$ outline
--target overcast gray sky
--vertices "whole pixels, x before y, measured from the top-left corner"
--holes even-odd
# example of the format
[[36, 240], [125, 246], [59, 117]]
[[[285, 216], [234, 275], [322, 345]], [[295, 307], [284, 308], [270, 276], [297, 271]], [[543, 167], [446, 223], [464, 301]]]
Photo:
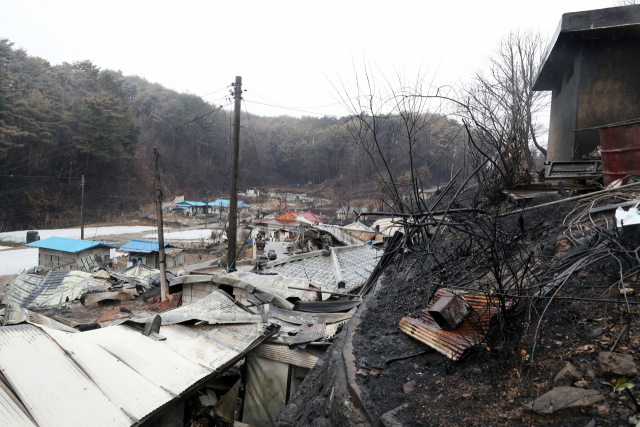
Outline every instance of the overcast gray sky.
[[[421, 70], [438, 85], [455, 84], [466, 79], [473, 70], [482, 67], [499, 39], [513, 29], [541, 30], [546, 37], [551, 37], [563, 13], [612, 6], [612, 0], [543, 0], [524, 2], [500, 0], [474, 1], [324, 1], [320, 2], [288, 1], [142, 1], [0, 0], [0, 37], [8, 38], [31, 54], [43, 57], [54, 64], [89, 59], [102, 68], [118, 69], [129, 75], [138, 75], [169, 88], [202, 96], [215, 92], [204, 99], [220, 104], [227, 90], [219, 91], [240, 75], [243, 79], [246, 100], [279, 105], [325, 114], [344, 115], [346, 110], [335, 104], [337, 98], [331, 84], [340, 78], [348, 84], [354, 79], [354, 64], [360, 69], [365, 61], [385, 74], [391, 75], [400, 69], [408, 76], [414, 76]], [[266, 115], [285, 114], [299, 116], [302, 112], [248, 103], [251, 113]]]

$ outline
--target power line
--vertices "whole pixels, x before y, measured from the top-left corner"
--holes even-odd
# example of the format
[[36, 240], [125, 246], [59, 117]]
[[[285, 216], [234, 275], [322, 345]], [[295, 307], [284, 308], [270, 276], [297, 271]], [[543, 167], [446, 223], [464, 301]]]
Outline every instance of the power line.
[[[254, 149], [254, 151], [256, 155], [256, 159], [258, 163], [261, 173], [263, 181], [266, 185], [266, 180], [262, 166], [260, 162], [255, 140], [254, 137], [254, 132], [253, 127], [251, 123], [250, 116], [248, 109], [245, 102], [244, 104], [248, 122], [249, 126], [249, 133]], [[243, 101], [244, 103], [244, 98]]]
[[308, 113], [311, 114], [320, 115], [324, 117], [332, 117], [337, 119], [341, 117], [334, 115], [315, 112], [309, 111], [304, 110], [295, 108], [287, 107], [282, 106], [273, 104], [269, 104], [256, 101], [249, 101], [247, 100], [246, 102], [267, 106], [283, 109], [288, 110]]

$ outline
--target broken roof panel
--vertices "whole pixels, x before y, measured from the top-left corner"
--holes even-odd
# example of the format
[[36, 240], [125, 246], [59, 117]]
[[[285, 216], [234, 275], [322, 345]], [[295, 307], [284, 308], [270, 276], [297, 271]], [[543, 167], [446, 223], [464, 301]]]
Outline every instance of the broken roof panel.
[[[169, 325], [184, 322], [190, 320], [201, 320], [213, 324], [248, 323], [258, 323], [267, 322], [268, 316], [268, 306], [259, 308], [261, 314], [255, 314], [244, 307], [223, 291], [216, 290], [205, 297], [193, 303], [187, 305], [183, 305], [171, 310], [159, 314], [162, 320], [162, 325]], [[134, 322], [139, 323], [145, 323], [148, 319], [135, 319]]]
[[3, 303], [14, 303], [24, 307], [47, 306], [57, 306], [80, 298], [81, 295], [91, 290], [106, 290], [111, 286], [111, 282], [102, 278], [96, 278], [89, 273], [78, 270], [50, 270], [45, 277], [28, 274], [22, 274], [9, 284]]
[[[160, 286], [160, 270], [148, 266], [144, 264], [138, 264], [120, 271], [115, 271], [108, 269], [107, 270], [111, 276], [124, 281], [133, 283], [142, 287], [144, 291], [146, 291], [152, 288]], [[166, 274], [167, 280], [171, 280], [175, 275], [167, 270]]]
[[[322, 284], [322, 290], [327, 290], [335, 292], [349, 292], [362, 286], [367, 280], [382, 255], [382, 251], [368, 245], [358, 245], [335, 248], [330, 248], [330, 251], [317, 251], [267, 263], [262, 272], [267, 273], [275, 273], [289, 277], [297, 277], [312, 280]], [[340, 290], [338, 286], [339, 281], [345, 281], [345, 290]], [[335, 258], [333, 263], [331, 257]]]
[[311, 228], [314, 228], [329, 233], [336, 239], [343, 244], [348, 245], [362, 245], [367, 241], [375, 237], [375, 232], [372, 230], [362, 229], [354, 227], [343, 227], [335, 225], [317, 224]]

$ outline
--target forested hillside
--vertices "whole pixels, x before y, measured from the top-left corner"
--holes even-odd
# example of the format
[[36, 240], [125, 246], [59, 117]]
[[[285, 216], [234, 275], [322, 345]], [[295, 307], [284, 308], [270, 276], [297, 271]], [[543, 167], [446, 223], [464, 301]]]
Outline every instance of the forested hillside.
[[[224, 89], [206, 101], [197, 95], [180, 93], [141, 78], [103, 69], [89, 61], [52, 65], [44, 59], [31, 56], [4, 38], [0, 44], [0, 229], [72, 225], [78, 222], [81, 176], [85, 175], [85, 202], [89, 220], [99, 220], [108, 214], [135, 210], [150, 203], [153, 175], [152, 151], [157, 146], [162, 158], [161, 168], [165, 200], [184, 193], [189, 199], [205, 198], [208, 189], [213, 197], [228, 195], [230, 168], [231, 106]], [[251, 96], [247, 91], [243, 104], [239, 188], [280, 186], [300, 184], [309, 193], [308, 183], [321, 183], [347, 198], [373, 197], [378, 176], [368, 153], [353, 141], [348, 117], [264, 117], [247, 114]], [[462, 166], [463, 160], [459, 154], [462, 137], [458, 123], [436, 115], [430, 126], [422, 131], [423, 144], [412, 154], [426, 185], [448, 180], [453, 166]], [[381, 129], [381, 144], [397, 182], [402, 183], [410, 168], [407, 150], [392, 129]]]

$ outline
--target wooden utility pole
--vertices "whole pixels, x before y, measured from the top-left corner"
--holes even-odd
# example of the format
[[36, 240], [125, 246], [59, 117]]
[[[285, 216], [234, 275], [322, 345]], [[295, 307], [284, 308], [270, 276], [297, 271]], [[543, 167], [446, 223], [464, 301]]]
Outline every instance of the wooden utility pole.
[[159, 256], [160, 279], [161, 285], [161, 301], [166, 301], [168, 298], [168, 289], [166, 277], [166, 260], [164, 246], [164, 244], [162, 210], [162, 195], [159, 170], [158, 161], [159, 163], [159, 154], [156, 147], [154, 147], [155, 172], [154, 187], [154, 193], [156, 204], [156, 210], [158, 234]]
[[85, 185], [84, 175], [82, 175], [81, 184], [82, 189], [81, 192], [82, 196], [81, 201], [81, 210], [80, 214], [81, 230], [81, 240], [84, 240], [84, 218], [83, 214], [84, 200], [84, 183]]
[[229, 220], [228, 243], [228, 265], [229, 271], [235, 271], [235, 267], [237, 230], [237, 182], [238, 176], [239, 154], [240, 123], [242, 87], [242, 77], [237, 76], [233, 85], [235, 102], [234, 111], [233, 134], [232, 161], [231, 192], [230, 197]]

